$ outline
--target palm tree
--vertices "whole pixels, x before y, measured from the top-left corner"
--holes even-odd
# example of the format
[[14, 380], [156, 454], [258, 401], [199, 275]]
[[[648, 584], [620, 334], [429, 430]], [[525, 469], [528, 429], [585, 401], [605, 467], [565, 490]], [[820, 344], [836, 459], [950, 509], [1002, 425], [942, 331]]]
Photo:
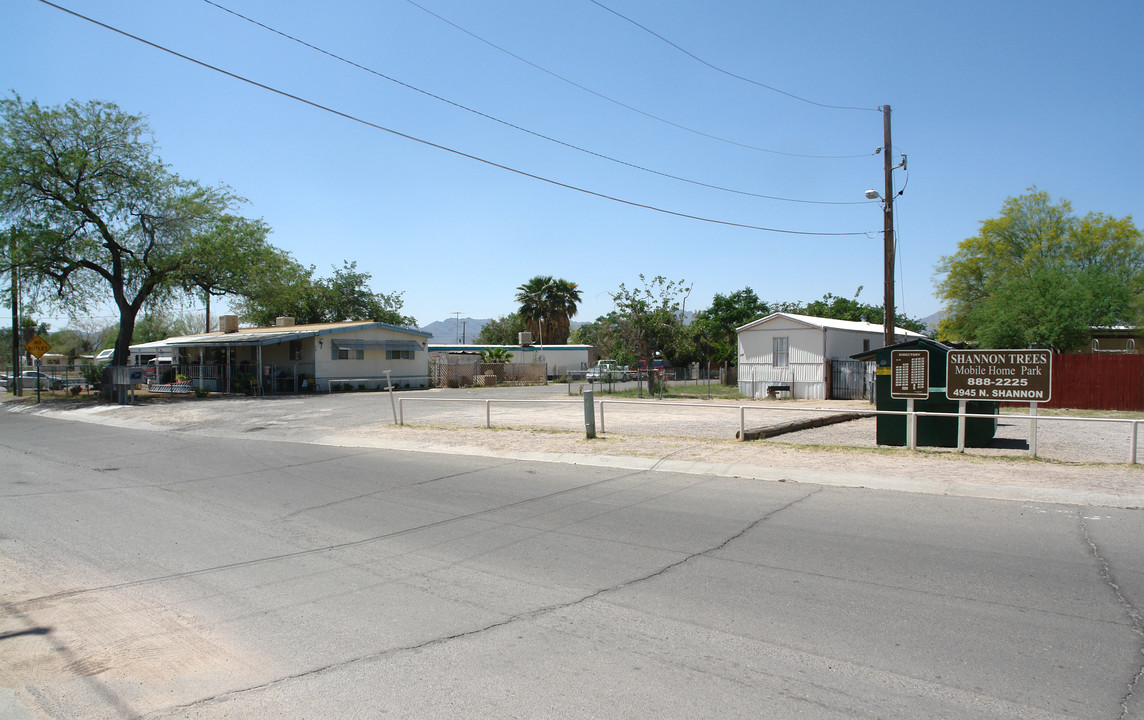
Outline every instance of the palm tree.
[[577, 284], [563, 279], [558, 279], [553, 284], [549, 294], [552, 310], [549, 316], [550, 322], [545, 328], [550, 334], [552, 344], [567, 344], [571, 331], [570, 319], [576, 314], [581, 297]]
[[520, 303], [519, 315], [525, 322], [527, 327], [542, 343], [555, 344], [567, 344], [570, 333], [570, 318], [575, 315], [581, 296], [577, 284], [563, 279], [555, 279], [551, 276], [537, 276], [517, 288], [516, 300]]
[[505, 348], [497, 347], [480, 350], [480, 354], [482, 363], [507, 363], [515, 356]]

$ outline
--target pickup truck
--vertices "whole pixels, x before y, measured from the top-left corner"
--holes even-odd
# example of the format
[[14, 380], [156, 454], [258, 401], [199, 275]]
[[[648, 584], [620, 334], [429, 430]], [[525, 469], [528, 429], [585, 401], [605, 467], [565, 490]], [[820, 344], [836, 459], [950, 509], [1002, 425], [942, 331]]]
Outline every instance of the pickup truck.
[[591, 382], [606, 382], [627, 381], [631, 379], [632, 374], [629, 368], [621, 365], [611, 360], [599, 360], [596, 365], [587, 371], [587, 380]]

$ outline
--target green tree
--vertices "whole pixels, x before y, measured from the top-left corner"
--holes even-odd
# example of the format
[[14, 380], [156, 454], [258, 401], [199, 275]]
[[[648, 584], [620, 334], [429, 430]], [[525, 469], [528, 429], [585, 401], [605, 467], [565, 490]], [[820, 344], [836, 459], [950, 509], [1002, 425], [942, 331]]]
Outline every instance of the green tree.
[[344, 261], [341, 269], [334, 268], [333, 275], [327, 278], [313, 278], [313, 267], [308, 270], [297, 265], [284, 264], [278, 269], [290, 279], [286, 284], [268, 282], [237, 302], [236, 306], [244, 320], [259, 326], [272, 326], [278, 316], [291, 316], [300, 324], [325, 323], [368, 320], [402, 326], [414, 326], [416, 322], [415, 318], [399, 313], [403, 306], [402, 293], [375, 293], [370, 286], [371, 274], [357, 269], [356, 262]]
[[520, 305], [518, 314], [534, 337], [544, 343], [554, 345], [567, 344], [571, 333], [571, 319], [576, 313], [582, 298], [577, 284], [563, 279], [555, 279], [551, 276], [536, 276], [517, 288], [516, 300]]
[[622, 349], [615, 359], [625, 362], [628, 356], [651, 362], [658, 353], [675, 365], [685, 359], [687, 348], [683, 331], [686, 300], [692, 288], [683, 281], [670, 281], [660, 275], [648, 281], [642, 273], [639, 277], [643, 287], [629, 289], [622, 283], [612, 296], [615, 306], [614, 324], [605, 331], [613, 335], [615, 345]]
[[142, 117], [125, 113], [112, 103], [72, 101], [63, 106], [48, 108], [17, 97], [0, 100], [0, 206], [10, 217], [20, 236], [10, 261], [21, 268], [22, 283], [53, 288], [53, 304], [75, 314], [109, 297], [118, 310], [120, 331], [116, 344], [115, 363], [126, 362], [137, 318], [146, 303], [159, 302], [180, 290], [178, 279], [189, 264], [202, 261], [189, 240], [208, 231], [241, 202], [226, 186], [207, 187], [172, 173], [157, 157], [150, 129]]
[[721, 363], [734, 363], [737, 358], [737, 328], [769, 314], [769, 306], [759, 298], [749, 286], [728, 295], [715, 294], [710, 307], [697, 313], [688, 327], [688, 334], [699, 358]]
[[582, 325], [574, 330], [570, 337], [570, 343], [589, 345], [594, 346], [600, 357], [616, 360], [619, 364], [630, 365], [637, 364], [641, 358], [636, 352], [626, 346], [621, 333], [621, 321], [614, 310], [608, 314], [599, 317], [594, 321]]
[[1131, 217], [1117, 218], [1094, 212], [1077, 219], [1067, 199], [1054, 202], [1048, 193], [1033, 188], [1025, 195], [1008, 198], [999, 217], [984, 221], [978, 234], [959, 243], [957, 253], [942, 258], [937, 267], [939, 294], [946, 303], [947, 317], [939, 329], [940, 338], [970, 341], [986, 347], [1047, 347], [1067, 352], [1087, 344], [1090, 327], [1130, 323], [1138, 318], [1136, 304], [1144, 289], [1144, 242]]
[[225, 214], [218, 221], [190, 239], [189, 250], [199, 261], [185, 264], [178, 279], [186, 293], [202, 297], [205, 305], [205, 315], [202, 332], [210, 332], [212, 298], [230, 295], [248, 297], [262, 289], [283, 285], [298, 276], [299, 266], [288, 254], [271, 245], [267, 240], [270, 229], [263, 221]]
[[[885, 320], [884, 306], [862, 303], [858, 299], [864, 287], [859, 285], [853, 298], [847, 298], [827, 293], [819, 300], [804, 304], [795, 302], [782, 303], [778, 304], [776, 311], [815, 317], [860, 322], [868, 322], [879, 326]], [[925, 323], [910, 317], [895, 309], [895, 323], [897, 327], [921, 333], [927, 332]]]
[[514, 312], [489, 321], [481, 330], [476, 341], [481, 344], [496, 344], [513, 345], [518, 343], [520, 333], [526, 331], [527, 327], [519, 314]]
[[136, 320], [132, 338], [132, 344], [148, 343], [162, 340], [175, 334], [172, 330], [173, 323], [170, 315], [161, 309], [150, 311], [144, 311]]

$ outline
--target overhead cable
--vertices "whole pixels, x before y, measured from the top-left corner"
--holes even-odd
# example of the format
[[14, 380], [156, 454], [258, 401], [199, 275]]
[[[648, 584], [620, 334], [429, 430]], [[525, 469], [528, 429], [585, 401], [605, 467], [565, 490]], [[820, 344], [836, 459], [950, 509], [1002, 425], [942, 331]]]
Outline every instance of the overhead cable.
[[461, 104], [412, 85], [312, 44], [210, 0], [202, 0], [207, 4], [275, 34], [341, 62], [426, 96], [473, 114], [538, 138], [611, 162], [669, 179], [725, 192], [764, 199], [797, 203], [829, 205], [846, 205], [865, 204], [872, 201], [832, 201], [797, 199], [763, 194], [721, 186], [678, 176], [646, 167], [572, 144], [523, 127]]
[[637, 108], [587, 87], [535, 63], [504, 48], [484, 38], [411, 0], [404, 0], [409, 4], [502, 53], [507, 55], [563, 82], [618, 106], [646, 117], [682, 130], [717, 141], [747, 149], [781, 156], [817, 159], [845, 159], [864, 158], [875, 153], [868, 153], [852, 155], [821, 155], [786, 152], [760, 147], [714, 135], [661, 117]]
[[829, 109], [881, 112], [881, 108], [874, 108], [828, 104], [815, 101], [732, 72], [717, 66], [701, 58], [672, 41], [630, 18], [595, 0], [587, 0], [593, 4], [644, 31], [705, 66], [730, 77], [765, 89], [811, 105]]
[[703, 217], [666, 209], [605, 194], [558, 181], [505, 165], [389, 128], [301, 97], [218, 67], [168, 48], [54, 3], [49, 0], [37, 0], [43, 4], [108, 30], [204, 68], [344, 119], [430, 147], [528, 178], [603, 199], [664, 214], [708, 223], [753, 230], [794, 235], [815, 236], [869, 236], [869, 232], [813, 232], [773, 228]]

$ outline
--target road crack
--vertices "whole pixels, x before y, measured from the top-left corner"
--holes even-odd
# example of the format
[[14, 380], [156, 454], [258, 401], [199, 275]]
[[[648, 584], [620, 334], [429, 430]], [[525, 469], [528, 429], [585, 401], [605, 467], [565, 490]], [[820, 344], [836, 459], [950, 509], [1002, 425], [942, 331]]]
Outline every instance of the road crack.
[[1094, 557], [1099, 564], [1101, 577], [1113, 592], [1118, 602], [1131, 621], [1131, 631], [1141, 638], [1140, 652], [1141, 658], [1137, 669], [1128, 685], [1126, 694], [1121, 703], [1121, 712], [1120, 719], [1124, 720], [1129, 717], [1129, 706], [1144, 677], [1144, 616], [1126, 596], [1117, 581], [1108, 561], [1101, 553], [1090, 531], [1082, 508], [1078, 508], [1081, 530], [1085, 541], [1089, 546]]
[[718, 544], [689, 554], [642, 576], [614, 585], [596, 590], [574, 599], [511, 615], [480, 627], [403, 646], [394, 647], [280, 677], [256, 686], [228, 691], [181, 705], [170, 707], [150, 714], [146, 717], [160, 717], [179, 713], [190, 708], [225, 701], [230, 698], [271, 688], [281, 684], [364, 662], [369, 662], [400, 653], [412, 652], [479, 635], [523, 621], [529, 620], [577, 606], [594, 599], [657, 578], [695, 559], [721, 550], [771, 518], [823, 491], [823, 487], [818, 487], [810, 492], [764, 514]]

